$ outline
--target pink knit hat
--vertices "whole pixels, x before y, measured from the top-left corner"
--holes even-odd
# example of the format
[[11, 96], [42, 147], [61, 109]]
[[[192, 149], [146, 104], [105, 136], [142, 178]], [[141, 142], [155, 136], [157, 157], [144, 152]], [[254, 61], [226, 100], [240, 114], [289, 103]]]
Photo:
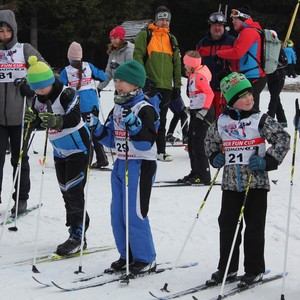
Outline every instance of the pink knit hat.
[[82, 48], [80, 44], [74, 41], [74, 43], [73, 41], [69, 47], [68, 51], [67, 56], [69, 60], [80, 61], [82, 58]]
[[124, 40], [126, 32], [124, 28], [122, 26], [119, 26], [115, 27], [112, 31], [111, 29], [110, 36], [111, 37], [118, 38], [122, 40]]

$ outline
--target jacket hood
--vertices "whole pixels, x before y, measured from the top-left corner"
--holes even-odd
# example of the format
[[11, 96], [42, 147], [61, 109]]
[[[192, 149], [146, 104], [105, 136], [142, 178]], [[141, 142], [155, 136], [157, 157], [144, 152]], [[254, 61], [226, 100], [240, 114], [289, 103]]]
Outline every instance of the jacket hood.
[[8, 24], [12, 29], [13, 33], [12, 39], [7, 44], [1, 43], [0, 44], [0, 48], [3, 49], [9, 49], [13, 47], [17, 42], [17, 25], [15, 15], [13, 11], [9, 10], [1, 10], [0, 13], [0, 22], [4, 22]]
[[253, 21], [253, 19], [251, 18], [246, 19], [242, 24], [242, 26], [241, 31], [244, 28], [252, 28], [260, 30], [262, 30], [262, 28], [258, 22]]

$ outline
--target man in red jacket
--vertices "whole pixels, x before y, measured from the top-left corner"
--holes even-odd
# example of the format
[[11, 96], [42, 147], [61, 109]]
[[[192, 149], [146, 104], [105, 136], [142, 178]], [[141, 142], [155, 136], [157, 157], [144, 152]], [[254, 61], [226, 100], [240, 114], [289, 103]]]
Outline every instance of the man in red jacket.
[[218, 50], [216, 53], [217, 57], [232, 60], [232, 71], [243, 73], [252, 84], [254, 100], [254, 108], [259, 109], [259, 100], [260, 94], [266, 84], [267, 78], [265, 73], [261, 66], [261, 52], [262, 42], [260, 32], [262, 29], [259, 23], [253, 21], [248, 10], [243, 8], [233, 9], [231, 12], [232, 23], [235, 31], [240, 33], [234, 43], [233, 48], [225, 50]]

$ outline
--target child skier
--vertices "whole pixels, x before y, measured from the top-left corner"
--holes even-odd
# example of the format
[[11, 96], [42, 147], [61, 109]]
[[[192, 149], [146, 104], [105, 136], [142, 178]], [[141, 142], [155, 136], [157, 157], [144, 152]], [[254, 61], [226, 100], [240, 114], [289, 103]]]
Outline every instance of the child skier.
[[179, 182], [188, 182], [191, 184], [210, 184], [211, 177], [210, 172], [208, 159], [207, 159], [204, 147], [204, 140], [209, 123], [213, 121], [213, 115], [210, 110], [214, 96], [214, 94], [210, 86], [211, 74], [210, 70], [204, 65], [202, 65], [202, 60], [198, 52], [193, 50], [187, 52], [183, 59], [183, 60], [188, 78], [188, 93], [190, 100], [190, 121], [188, 135], [188, 149], [191, 168], [191, 173], [178, 180]]
[[[247, 185], [250, 184], [250, 189], [247, 198], [244, 213], [245, 224], [244, 241], [244, 251], [245, 255], [244, 264], [245, 273], [241, 278], [241, 286], [253, 284], [262, 280], [263, 273], [265, 272], [264, 247], [265, 240], [264, 235], [267, 206], [267, 194], [270, 189], [268, 171], [275, 170], [283, 160], [289, 149], [290, 136], [277, 121], [265, 114], [253, 108], [254, 102], [251, 83], [243, 74], [235, 73], [229, 74], [225, 72], [219, 76], [223, 78], [220, 83], [221, 90], [227, 102], [227, 110], [209, 127], [205, 141], [205, 148], [210, 160], [211, 165], [215, 168], [220, 168], [224, 166], [222, 184], [222, 205], [220, 214], [218, 219], [220, 231], [220, 257], [217, 271], [213, 274], [207, 284], [216, 284], [222, 282], [229, 256]], [[230, 263], [226, 280], [236, 277], [239, 264], [239, 248], [241, 241], [242, 224], [241, 223]], [[272, 145], [266, 150], [266, 141]], [[253, 177], [251, 181], [248, 180], [251, 173]]]
[[[116, 94], [114, 98], [115, 104], [104, 126], [92, 114], [88, 126], [94, 126], [94, 133], [99, 142], [108, 147], [115, 148], [117, 152], [117, 156], [111, 176], [112, 195], [111, 212], [111, 222], [116, 245], [120, 256], [119, 260], [112, 263], [110, 271], [123, 271], [128, 263], [130, 274], [135, 275], [139, 273], [155, 271], [156, 267], [155, 257], [156, 257], [148, 216], [151, 188], [155, 177], [157, 165], [156, 160], [156, 143], [157, 131], [159, 124], [158, 120], [159, 116], [158, 112], [148, 101], [142, 90], [145, 84], [146, 76], [144, 68], [136, 60], [131, 60], [120, 65], [115, 71], [114, 78]], [[128, 201], [129, 209], [129, 245], [126, 245], [126, 230], [125, 201]], [[126, 262], [126, 246], [130, 248], [130, 260]], [[128, 169], [128, 185], [126, 188], [126, 174]], [[126, 189], [128, 189], [128, 199], [126, 199]]]
[[[64, 256], [76, 252], [80, 249], [82, 235], [84, 234], [83, 229], [84, 193], [84, 188], [86, 181], [86, 171], [88, 162], [89, 150], [89, 132], [81, 118], [79, 106], [79, 100], [75, 90], [71, 88], [68, 88], [55, 78], [53, 73], [49, 66], [42, 62], [38, 62], [36, 56], [30, 56], [28, 60], [30, 66], [28, 70], [27, 79], [31, 89], [35, 91], [36, 95], [33, 101], [32, 107], [27, 110], [25, 116], [25, 122], [30, 123], [32, 127], [40, 125], [49, 131], [49, 139], [53, 147], [56, 175], [65, 204], [66, 210], [66, 226], [69, 226], [69, 231], [70, 235], [68, 239], [57, 247], [56, 253]], [[86, 213], [86, 217], [85, 232], [89, 225], [89, 217]], [[84, 248], [86, 248], [86, 241], [84, 237]]]
[[[67, 55], [70, 63], [70, 65], [64, 68], [60, 74], [59, 79], [64, 85], [69, 86], [77, 90], [80, 100], [80, 110], [84, 121], [86, 120], [86, 116], [91, 113], [98, 117], [99, 115], [99, 103], [95, 85], [94, 83], [94, 79], [99, 79], [97, 80], [103, 81], [107, 79], [106, 74], [101, 70], [97, 68], [92, 64], [84, 61], [82, 61], [82, 48], [80, 44], [74, 41], [70, 44]], [[94, 140], [94, 148], [96, 155], [96, 162], [92, 164], [91, 168], [97, 169], [108, 166], [109, 163], [106, 155], [102, 145], [98, 143]]]

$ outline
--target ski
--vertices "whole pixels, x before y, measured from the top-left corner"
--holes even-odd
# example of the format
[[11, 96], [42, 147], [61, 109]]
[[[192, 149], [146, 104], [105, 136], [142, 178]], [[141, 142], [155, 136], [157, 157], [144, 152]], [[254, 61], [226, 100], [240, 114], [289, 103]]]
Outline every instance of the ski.
[[[212, 298], [209, 300], [215, 300], [222, 299], [238, 294], [243, 292], [261, 285], [267, 283], [271, 282], [275, 280], [280, 279], [283, 277], [283, 273], [279, 273], [272, 276], [267, 277], [262, 279], [262, 281], [256, 283], [251, 285], [247, 285], [240, 287], [239, 286], [235, 287], [228, 291], [223, 294], [222, 296], [220, 295], [217, 297]], [[194, 296], [193, 297], [194, 300], [198, 300], [198, 298]], [[285, 273], [286, 275], [289, 273]]]
[[[76, 257], [80, 256], [80, 251], [76, 252], [67, 256], [61, 256], [55, 253], [48, 254], [39, 256], [36, 259], [36, 264], [53, 262], [55, 261], [59, 261]], [[101, 252], [110, 250], [115, 249], [115, 246], [102, 246], [100, 247], [93, 247], [83, 250], [83, 255], [86, 255]], [[23, 261], [18, 261], [10, 265], [5, 266], [0, 268], [1, 269], [3, 269], [15, 266], [19, 266], [28, 264], [32, 264], [33, 260], [31, 257], [30, 259], [22, 260]]]
[[[17, 215], [17, 219], [18, 219], [25, 216], [31, 212], [37, 209], [38, 209], [39, 205], [37, 205], [39, 204], [35, 205], [27, 209], [26, 210], [26, 211]], [[0, 224], [0, 225], [4, 225], [11, 224], [16, 220], [15, 216], [11, 216], [9, 217], [5, 220], [3, 220]]]
[[173, 144], [166, 144], [166, 147], [183, 147], [187, 146], [187, 144], [179, 143], [175, 143]]
[[[186, 295], [192, 294], [197, 292], [202, 291], [219, 286], [220, 284], [212, 285], [208, 285], [205, 283], [194, 287], [184, 290], [171, 294], [164, 295], [162, 296], [158, 296], [153, 293], [150, 291], [149, 290], [149, 294], [153, 297], [157, 299], [164, 300], [179, 298]], [[226, 284], [237, 282], [240, 280], [241, 276], [239, 276], [234, 279], [226, 282]]]
[[[154, 182], [153, 187], [179, 187], [192, 186], [197, 187], [202, 186], [200, 187], [207, 186], [207, 187], [210, 185], [206, 185], [199, 183], [201, 184], [193, 184], [186, 182], [179, 182], [175, 180], [176, 181], [158, 181]], [[213, 185], [221, 185], [221, 182], [217, 181], [213, 183], [215, 184]]]
[[[56, 283], [57, 282], [51, 281], [51, 282], [54, 286], [63, 291], [74, 291], [97, 287], [101, 286], [115, 282], [123, 282], [128, 280], [128, 278], [126, 274], [120, 275], [119, 272], [112, 277], [114, 278], [109, 278], [106, 280], [101, 281], [88, 284], [80, 285], [76, 286], [64, 287], [63, 286]], [[129, 279], [134, 279], [146, 276], [147, 275], [159, 274], [167, 270], [172, 270], [173, 267], [162, 267], [157, 269], [153, 272], [147, 272], [133, 276], [131, 273]], [[176, 267], [178, 268], [187, 268], [196, 266], [199, 263], [188, 263], [190, 264], [186, 264], [179, 266]], [[97, 275], [97, 277], [103, 276], [104, 274], [102, 273]], [[113, 274], [109, 275], [107, 276], [112, 276]], [[93, 278], [96, 278], [94, 274]]]

